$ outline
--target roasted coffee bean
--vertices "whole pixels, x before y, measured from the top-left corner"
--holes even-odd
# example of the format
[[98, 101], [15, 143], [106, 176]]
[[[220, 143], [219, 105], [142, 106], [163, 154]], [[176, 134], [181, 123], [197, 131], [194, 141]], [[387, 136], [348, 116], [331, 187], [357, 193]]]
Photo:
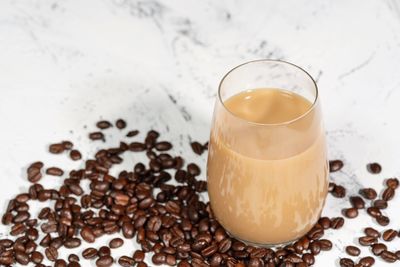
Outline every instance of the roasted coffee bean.
[[42, 178], [41, 169], [43, 167], [43, 163], [41, 162], [35, 162], [28, 167], [27, 172], [28, 181], [32, 183], [36, 183]]
[[130, 151], [137, 152], [144, 151], [146, 148], [145, 144], [138, 142], [132, 142], [131, 144], [130, 142], [129, 149]]
[[318, 222], [322, 227], [324, 229], [329, 229], [331, 226], [331, 220], [327, 217], [321, 217]]
[[376, 198], [377, 196], [377, 195], [376, 191], [372, 188], [364, 188], [359, 191], [360, 195], [369, 200], [372, 200]]
[[358, 216], [358, 212], [357, 208], [349, 208], [345, 209], [342, 211], [344, 216], [346, 216], [348, 218], [354, 218]]
[[37, 251], [34, 251], [30, 256], [30, 261], [36, 264], [38, 264], [42, 262], [44, 258], [43, 254]]
[[373, 257], [369, 256], [365, 257], [364, 257], [359, 260], [359, 264], [361, 264], [361, 266], [370, 267], [368, 266], [373, 266], [375, 262], [375, 259]]
[[395, 194], [395, 190], [393, 188], [389, 187], [387, 188], [386, 188], [382, 194], [382, 199], [385, 201], [389, 201], [393, 198]]
[[122, 129], [126, 128], [127, 124], [123, 119], [118, 119], [115, 124], [118, 129]]
[[395, 252], [395, 255], [398, 257], [396, 258], [400, 260], [400, 250], [399, 250]]
[[69, 238], [65, 240], [64, 245], [65, 247], [70, 249], [73, 248], [79, 247], [81, 244], [81, 240], [78, 238]]
[[386, 209], [388, 205], [387, 201], [379, 199], [377, 201], [376, 199], [373, 203], [373, 207], [375, 207], [379, 209]]
[[337, 198], [344, 198], [346, 194], [346, 191], [344, 187], [340, 185], [336, 185], [331, 193], [332, 193], [333, 196]]
[[113, 249], [115, 249], [121, 247], [124, 243], [124, 241], [120, 238], [116, 238], [112, 239], [109, 243], [109, 247]]
[[106, 129], [112, 127], [112, 125], [109, 121], [103, 120], [98, 122], [97, 121], [96, 126], [100, 129]]
[[324, 233], [324, 230], [322, 228], [314, 227], [307, 233], [307, 237], [311, 239], [312, 240], [316, 240], [322, 237]]
[[120, 265], [123, 267], [131, 267], [135, 265], [135, 262], [133, 258], [127, 256], [123, 256], [119, 258], [118, 263]]
[[329, 182], [328, 188], [328, 192], [332, 193], [334, 189], [336, 186], [336, 184], [332, 182]]
[[133, 130], [129, 131], [126, 135], [128, 137], [133, 137], [139, 134], [139, 131], [137, 130]]
[[112, 265], [114, 261], [114, 260], [110, 255], [106, 255], [104, 256], [98, 257], [100, 258], [96, 260], [96, 266], [101, 267], [108, 267]]
[[68, 257], [68, 261], [71, 262], [79, 262], [80, 260], [78, 255], [74, 254], [70, 254]]
[[381, 254], [383, 251], [387, 250], [387, 246], [384, 244], [380, 243], [376, 243], [371, 246], [372, 253], [377, 256]]
[[141, 262], [143, 261], [145, 257], [145, 253], [144, 252], [140, 250], [136, 250], [133, 255], [133, 258], [135, 262]]
[[162, 253], [155, 253], [152, 257], [152, 262], [157, 265], [160, 265], [165, 263], [166, 261], [166, 254]]
[[399, 185], [399, 180], [396, 178], [389, 178], [391, 179], [387, 179], [386, 184], [389, 187], [393, 189], [397, 189]]
[[343, 267], [352, 267], [354, 266], [354, 262], [351, 259], [347, 258], [341, 258], [339, 264], [340, 262], [340, 266]]
[[332, 172], [336, 172], [340, 170], [341, 170], [344, 165], [342, 161], [340, 160], [333, 160], [329, 161], [329, 171]]
[[85, 226], [86, 227], [82, 228], [81, 232], [80, 232], [82, 239], [89, 243], [93, 243], [94, 242], [96, 238], [91, 227]]
[[172, 148], [172, 144], [166, 141], [162, 141], [155, 144], [155, 146], [156, 150], [161, 151], [166, 151], [171, 149]]
[[331, 228], [334, 229], [340, 229], [344, 224], [344, 219], [341, 217], [336, 217], [331, 219]]
[[382, 235], [382, 239], [385, 241], [392, 241], [398, 234], [398, 232], [397, 231], [392, 229], [387, 229], [389, 230], [384, 231]]
[[381, 172], [382, 168], [380, 165], [381, 164], [375, 163], [370, 163], [368, 164], [367, 165], [367, 169], [370, 173], [375, 174], [379, 174]]
[[376, 243], [377, 241], [378, 240], [374, 237], [368, 236], [363, 236], [365, 237], [361, 237], [358, 239], [359, 243], [360, 244], [364, 246], [370, 246]]
[[59, 259], [55, 261], [54, 267], [67, 267], [67, 263], [66, 261], [62, 259]]
[[380, 254], [380, 256], [384, 261], [392, 263], [397, 261], [398, 258], [397, 257], [395, 253], [385, 250]]
[[321, 248], [318, 242], [312, 242], [310, 245], [310, 249], [313, 255], [318, 255], [320, 253], [321, 249]]
[[194, 163], [189, 163], [187, 167], [187, 169], [188, 173], [192, 175], [192, 176], [196, 176], [200, 175], [201, 172], [199, 166]]
[[30, 261], [29, 255], [22, 251], [16, 251], [15, 256], [16, 261], [20, 264], [23, 265], [27, 265]]
[[77, 150], [71, 150], [70, 153], [70, 158], [75, 161], [80, 160], [82, 157], [81, 153]]
[[93, 132], [89, 134], [89, 138], [92, 140], [102, 140], [104, 141], [105, 139], [104, 134], [101, 132]]
[[49, 147], [49, 152], [55, 154], [59, 154], [63, 152], [64, 152], [65, 148], [63, 144], [59, 143], [60, 144], [51, 144]]
[[58, 256], [58, 252], [56, 248], [54, 247], [49, 247], [45, 249], [45, 254], [48, 260], [54, 262], [56, 259], [57, 261]]
[[328, 251], [332, 249], [332, 242], [326, 239], [321, 239], [318, 241], [321, 248], [321, 250]]
[[360, 250], [358, 247], [352, 246], [347, 246], [346, 249], [346, 253], [350, 255], [351, 256], [359, 256], [361, 251]]
[[371, 217], [376, 218], [382, 215], [380, 210], [378, 208], [374, 207], [369, 207], [368, 209], [367, 207], [367, 212]]
[[14, 262], [14, 257], [11, 255], [7, 256], [3, 255], [0, 255], [0, 265], [11, 266]]
[[61, 169], [57, 167], [51, 167], [46, 170], [46, 174], [56, 176], [62, 176], [64, 173], [65, 172]]
[[93, 248], [89, 248], [85, 249], [82, 253], [82, 257], [85, 259], [92, 259], [96, 257], [97, 257], [98, 252], [97, 249]]
[[80, 267], [82, 266], [78, 263], [80, 262], [73, 261], [68, 263], [67, 267]]
[[100, 247], [98, 251], [98, 255], [99, 257], [111, 255], [111, 251], [109, 247], [105, 246], [101, 246], [103, 247]]
[[359, 209], [363, 209], [365, 207], [365, 203], [363, 199], [361, 197], [357, 196], [351, 196], [350, 198], [350, 202], [353, 207]]
[[379, 238], [380, 237], [380, 233], [375, 229], [370, 227], [368, 227], [364, 229], [364, 233], [368, 236], [376, 238]]
[[381, 225], [382, 226], [386, 226], [390, 223], [390, 219], [386, 216], [383, 215], [379, 216], [376, 218], [377, 223]]
[[203, 154], [204, 150], [204, 149], [203, 145], [196, 141], [195, 142], [191, 142], [191, 144], [190, 144], [193, 151], [195, 153], [199, 155]]

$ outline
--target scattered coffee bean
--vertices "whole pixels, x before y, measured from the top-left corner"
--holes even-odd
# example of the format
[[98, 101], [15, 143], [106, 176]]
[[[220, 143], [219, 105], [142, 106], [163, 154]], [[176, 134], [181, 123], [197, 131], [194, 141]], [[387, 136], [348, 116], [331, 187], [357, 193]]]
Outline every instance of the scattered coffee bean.
[[370, 227], [368, 227], [364, 229], [364, 233], [368, 236], [376, 238], [379, 238], [380, 237], [380, 233], [375, 229]]
[[341, 258], [339, 264], [340, 262], [340, 266], [343, 267], [354, 267], [354, 263], [351, 259], [347, 258]]
[[80, 260], [78, 255], [74, 254], [70, 254], [68, 257], [68, 261], [71, 262], [79, 262]]
[[51, 144], [49, 147], [49, 152], [53, 154], [59, 154], [63, 152], [64, 152], [65, 148], [63, 144], [59, 143], [57, 144]]
[[328, 251], [332, 249], [332, 242], [326, 239], [321, 239], [318, 241], [321, 248], [321, 250]]
[[115, 124], [118, 129], [122, 129], [126, 128], [127, 124], [126, 123], [123, 119], [118, 119]]
[[71, 150], [70, 153], [70, 158], [75, 161], [80, 160], [82, 157], [81, 153], [77, 150]]
[[372, 188], [364, 188], [359, 191], [360, 195], [369, 200], [372, 200], [376, 198], [377, 196], [377, 195], [376, 191]]
[[393, 188], [389, 187], [385, 189], [382, 195], [382, 200], [386, 201], [390, 201], [392, 198], [393, 200], [393, 198], [395, 194], [395, 190]]
[[49, 247], [45, 249], [45, 254], [48, 260], [54, 262], [56, 259], [57, 261], [58, 256], [58, 252], [56, 248], [52, 246]]
[[331, 219], [331, 228], [334, 229], [340, 229], [344, 224], [344, 219], [341, 217], [336, 217]]
[[343, 210], [343, 215], [347, 217], [348, 218], [354, 218], [358, 216], [358, 212], [357, 208], [348, 208]]
[[377, 244], [373, 244], [371, 247], [372, 252], [375, 256], [379, 256], [383, 251], [387, 250], [387, 246], [385, 244], [379, 243], [375, 243]]
[[346, 194], [346, 191], [344, 187], [340, 185], [336, 185], [333, 190], [332, 193], [333, 196], [337, 198], [344, 198]]
[[370, 173], [375, 174], [379, 174], [381, 172], [382, 168], [380, 165], [381, 164], [375, 163], [370, 163], [368, 164], [367, 165], [367, 169]]
[[120, 265], [123, 267], [130, 267], [135, 265], [135, 262], [133, 258], [127, 256], [123, 256], [119, 258], [118, 263]]
[[379, 209], [386, 209], [388, 205], [387, 202], [387, 201], [379, 199], [377, 201], [376, 199], [373, 203], [373, 207], [375, 207]]
[[47, 168], [46, 173], [46, 174], [56, 176], [62, 176], [64, 173], [65, 172], [61, 169], [57, 167], [49, 167], [51, 168]]
[[350, 202], [353, 207], [357, 209], [363, 209], [365, 207], [365, 203], [363, 199], [361, 197], [357, 196], [351, 196], [350, 198]]
[[105, 139], [104, 134], [101, 132], [94, 132], [89, 134], [89, 138], [92, 140], [102, 140], [104, 141]]
[[360, 237], [358, 240], [360, 245], [361, 244], [363, 246], [370, 246], [376, 243], [377, 241], [378, 240], [374, 237], [368, 236], [363, 236], [365, 237]]
[[352, 246], [347, 246], [346, 249], [346, 253], [350, 255], [351, 256], [359, 256], [361, 251], [358, 247]]
[[103, 120], [98, 122], [97, 121], [96, 126], [100, 129], [106, 129], [112, 127], [112, 125], [109, 121]]
[[112, 239], [109, 243], [109, 247], [113, 249], [115, 249], [121, 247], [124, 243], [124, 241], [120, 238], [116, 238]]
[[193, 151], [195, 153], [199, 155], [203, 154], [204, 150], [203, 144], [202, 146], [199, 142], [195, 141], [196, 142], [193, 142], [190, 144]]
[[92, 259], [96, 257], [98, 253], [97, 249], [93, 248], [89, 248], [85, 249], [82, 253], [82, 257], [85, 259]]
[[133, 130], [129, 131], [126, 135], [128, 137], [133, 137], [139, 134], [139, 131], [137, 130]]
[[336, 172], [340, 170], [341, 170], [344, 165], [342, 161], [340, 160], [333, 160], [329, 161], [329, 168], [330, 172]]
[[382, 239], [385, 241], [392, 241], [398, 234], [398, 232], [397, 231], [392, 229], [387, 229], [389, 230], [384, 231], [382, 235]]
[[155, 148], [159, 151], [166, 151], [171, 149], [172, 148], [172, 144], [166, 141], [164, 141], [156, 143]]
[[375, 207], [369, 207], [368, 209], [367, 207], [367, 212], [371, 217], [376, 218], [382, 215], [380, 209], [379, 209]]
[[380, 256], [384, 261], [392, 263], [397, 261], [398, 259], [395, 253], [385, 250], [380, 254]]
[[373, 257], [369, 256], [365, 257], [364, 257], [359, 260], [359, 264], [361, 264], [361, 266], [370, 267], [368, 266], [373, 266], [375, 262], [375, 259]]
[[377, 223], [381, 225], [382, 226], [386, 226], [390, 223], [390, 219], [386, 216], [382, 215], [376, 218]]
[[108, 267], [112, 265], [114, 261], [114, 260], [110, 255], [106, 255], [104, 256], [98, 257], [100, 258], [96, 260], [96, 266], [101, 267]]
[[387, 179], [386, 184], [389, 187], [393, 189], [397, 189], [399, 185], [399, 180], [396, 178], [389, 178], [391, 179]]

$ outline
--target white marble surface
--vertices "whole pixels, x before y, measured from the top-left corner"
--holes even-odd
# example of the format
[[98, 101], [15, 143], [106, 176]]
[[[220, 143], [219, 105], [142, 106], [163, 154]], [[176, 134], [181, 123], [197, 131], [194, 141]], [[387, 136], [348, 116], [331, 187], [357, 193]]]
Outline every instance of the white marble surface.
[[[64, 1], [34, 0], [1, 0], [0, 5], [0, 146], [2, 150], [0, 157], [0, 207], [4, 208], [6, 201], [28, 186], [24, 173], [26, 166], [36, 159], [67, 168], [78, 167], [63, 157], [49, 156], [46, 149], [50, 142], [71, 139], [86, 154], [91, 150], [86, 140], [87, 131], [94, 129], [93, 122], [101, 118], [114, 119], [124, 116], [132, 128], [161, 130], [165, 137], [174, 141], [175, 151], [194, 158], [205, 168], [205, 156], [200, 159], [193, 156], [188, 147], [188, 136], [198, 140], [207, 140], [217, 85], [223, 74], [236, 65], [245, 61], [261, 58], [285, 59], [304, 67], [318, 80], [322, 102], [331, 158], [344, 158], [346, 165], [343, 171], [332, 176], [333, 181], [347, 186], [353, 194], [362, 186], [372, 186], [379, 190], [385, 177], [398, 176], [400, 172], [399, 120], [400, 110], [400, 0], [320, 1], [300, 0], [278, 1], [218, 1], [172, 0], [168, 1], [108, 0]], [[377, 226], [363, 212], [358, 219], [348, 221], [341, 231], [329, 231], [328, 235], [335, 243], [334, 249], [317, 258], [316, 266], [337, 266], [345, 245], [353, 244], [361, 232], [360, 228], [369, 225]], [[323, 214], [336, 217], [346, 201], [329, 197]], [[370, 161], [382, 162], [383, 173], [373, 176], [367, 173], [365, 166]], [[398, 215], [400, 199], [397, 195], [387, 212]], [[391, 228], [399, 229], [399, 216], [392, 216]], [[388, 245], [392, 249], [400, 250], [400, 238]], [[47, 184], [59, 184], [59, 179], [45, 178]], [[391, 266], [377, 259], [377, 266]], [[370, 254], [364, 248], [362, 255]]]

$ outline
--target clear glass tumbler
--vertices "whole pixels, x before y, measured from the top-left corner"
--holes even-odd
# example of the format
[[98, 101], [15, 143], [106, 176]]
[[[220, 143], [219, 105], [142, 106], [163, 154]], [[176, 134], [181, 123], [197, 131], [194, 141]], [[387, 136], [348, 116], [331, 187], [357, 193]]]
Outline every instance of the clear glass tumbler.
[[[249, 244], [264, 246], [282, 245], [296, 240], [308, 232], [318, 220], [325, 202], [328, 186], [328, 166], [326, 144], [316, 83], [309, 74], [299, 67], [288, 62], [269, 60], [259, 60], [243, 64], [231, 70], [221, 81], [215, 106], [210, 138], [209, 153], [207, 168], [208, 190], [212, 209], [217, 220], [232, 236]], [[269, 114], [264, 116], [259, 111], [264, 111], [269, 108]], [[293, 110], [298, 113], [286, 115]]]

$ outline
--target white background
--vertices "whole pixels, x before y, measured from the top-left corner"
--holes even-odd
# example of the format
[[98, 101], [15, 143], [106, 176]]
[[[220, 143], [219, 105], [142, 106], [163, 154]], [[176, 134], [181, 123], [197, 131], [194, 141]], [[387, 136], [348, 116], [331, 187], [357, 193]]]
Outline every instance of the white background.
[[[1, 0], [0, 5], [0, 178], [0, 207], [4, 209], [7, 201], [29, 186], [25, 175], [26, 167], [34, 160], [43, 160], [47, 166], [54, 165], [68, 169], [78, 167], [79, 163], [69, 161], [65, 155], [53, 157], [47, 153], [48, 143], [70, 138], [86, 156], [97, 148], [87, 142], [87, 133], [94, 129], [94, 122], [102, 118], [113, 120], [122, 116], [128, 121], [130, 129], [158, 129], [165, 138], [174, 142], [176, 152], [195, 160], [205, 169], [205, 155], [196, 158], [189, 148], [189, 138], [207, 141], [214, 99], [219, 80], [229, 69], [242, 62], [260, 58], [284, 59], [302, 66], [318, 80], [329, 144], [330, 158], [339, 158], [345, 161], [345, 168], [331, 177], [333, 181], [345, 185], [353, 195], [363, 186], [372, 186], [380, 191], [384, 178], [400, 175], [399, 117], [400, 110], [400, 2], [396, 0], [333, 1], [329, 0], [249, 1], [175, 0], [171, 1], [103, 0], [70, 1], [26, 0]], [[368, 225], [382, 229], [363, 212], [358, 218], [347, 222], [341, 231], [329, 231], [327, 236], [335, 242], [334, 249], [317, 258], [316, 266], [337, 266], [345, 246], [353, 244], [362, 233], [361, 229]], [[339, 216], [341, 208], [349, 205], [346, 199], [338, 200], [329, 196], [323, 215]], [[392, 215], [392, 223], [388, 226], [398, 230], [399, 220], [400, 197], [396, 196], [387, 212]], [[384, 172], [374, 176], [367, 173], [365, 166], [370, 161], [382, 162]], [[109, 144], [116, 144], [122, 134], [114, 129], [109, 131]], [[42, 182], [49, 186], [61, 184], [60, 178], [45, 177]], [[394, 250], [400, 249], [399, 238], [388, 246]], [[125, 254], [133, 252], [131, 244], [125, 248]], [[379, 259], [376, 266], [387, 266]], [[125, 165], [131, 167], [136, 157]], [[368, 249], [364, 249], [362, 255], [369, 255]], [[104, 237], [98, 245], [110, 239]]]

